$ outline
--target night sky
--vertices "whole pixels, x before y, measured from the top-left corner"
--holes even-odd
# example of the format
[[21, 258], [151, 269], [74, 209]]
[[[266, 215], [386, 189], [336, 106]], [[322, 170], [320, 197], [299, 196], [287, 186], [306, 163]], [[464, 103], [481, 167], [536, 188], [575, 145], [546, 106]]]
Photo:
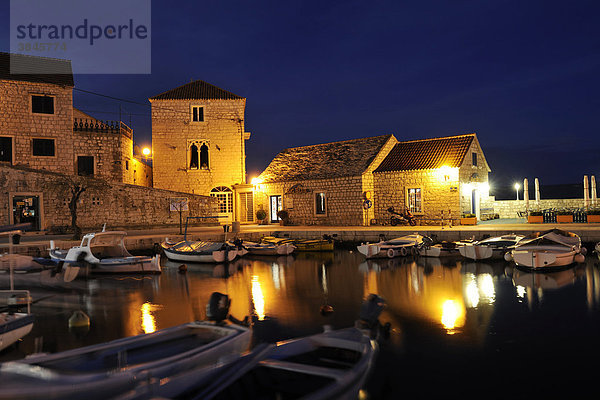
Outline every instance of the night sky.
[[[75, 84], [79, 88], [146, 104], [121, 103], [122, 119], [128, 123], [130, 118], [138, 145], [149, 145], [151, 140], [150, 106], [147, 98], [198, 78], [247, 98], [246, 130], [253, 133], [246, 145], [248, 176], [256, 176], [283, 148], [392, 133], [401, 141], [476, 132], [492, 170], [492, 188], [538, 177], [542, 184], [581, 183], [584, 174], [600, 176], [598, 113], [600, 102], [600, 1], [371, 1], [156, 1], [152, 1], [152, 75], [75, 75]], [[101, 119], [118, 119], [119, 102], [75, 91], [75, 106]], [[0, 25], [5, 27], [0, 39], [0, 50], [9, 52], [8, 27], [9, 3], [3, 0], [0, 10]]]

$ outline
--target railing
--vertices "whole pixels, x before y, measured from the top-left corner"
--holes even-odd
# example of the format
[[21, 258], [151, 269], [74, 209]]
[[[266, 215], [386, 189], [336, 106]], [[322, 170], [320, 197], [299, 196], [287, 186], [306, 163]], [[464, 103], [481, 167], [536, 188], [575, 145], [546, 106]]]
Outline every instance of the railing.
[[123, 133], [131, 138], [133, 131], [131, 128], [121, 121], [117, 121], [111, 120], [104, 121], [91, 119], [90, 120], [81, 118], [74, 118], [73, 127], [74, 131], [90, 132], [113, 133]]
[[[569, 209], [566, 211], [570, 211], [573, 217], [573, 223], [587, 223], [587, 214], [586, 210], [581, 208], [575, 209]], [[555, 207], [554, 208], [542, 210], [543, 218], [543, 223], [557, 223], [557, 213], [558, 211]]]

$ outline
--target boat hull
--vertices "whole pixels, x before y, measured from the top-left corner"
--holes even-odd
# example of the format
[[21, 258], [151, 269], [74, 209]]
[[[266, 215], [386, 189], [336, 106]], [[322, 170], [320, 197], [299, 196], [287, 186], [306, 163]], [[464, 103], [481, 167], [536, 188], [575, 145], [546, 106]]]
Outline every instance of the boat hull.
[[[225, 262], [226, 256], [225, 251], [223, 250], [214, 251], [209, 253], [192, 253], [176, 252], [169, 249], [164, 249], [165, 256], [171, 261], [183, 262], [206, 263], [220, 263]], [[229, 262], [234, 260], [237, 256], [237, 250], [231, 250], [227, 252], [227, 261]]]
[[[157, 396], [175, 397], [187, 388], [180, 386], [176, 387], [169, 385], [169, 378], [193, 370], [201, 374], [209, 374], [218, 366], [227, 361], [228, 357], [234, 357], [248, 348], [251, 336], [250, 332], [247, 328], [236, 325], [217, 326], [207, 322], [196, 322], [165, 329], [149, 334], [136, 336], [54, 354], [35, 356], [19, 361], [4, 363], [0, 370], [0, 399], [83, 399], [87, 400], [112, 398], [130, 391], [152, 379]], [[196, 345], [197, 340], [201, 340], [205, 334], [214, 335], [216, 339], [203, 345]]]
[[570, 265], [575, 263], [575, 258], [579, 252], [574, 251], [566, 252], [557, 252], [546, 250], [534, 250], [530, 251], [526, 250], [513, 250], [511, 253], [514, 261], [517, 266], [526, 267], [534, 269], [542, 269], [552, 267], [561, 267]]
[[0, 321], [5, 321], [0, 324], [0, 351], [10, 346], [31, 332], [34, 321], [33, 314], [16, 313], [10, 316], [0, 314]]

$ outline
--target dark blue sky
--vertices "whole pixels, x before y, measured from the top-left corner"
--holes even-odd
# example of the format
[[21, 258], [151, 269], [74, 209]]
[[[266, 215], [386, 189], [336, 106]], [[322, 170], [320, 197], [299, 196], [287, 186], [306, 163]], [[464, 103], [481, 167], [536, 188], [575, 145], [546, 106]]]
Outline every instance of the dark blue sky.
[[[542, 184], [581, 182], [583, 174], [600, 176], [598, 121], [600, 77], [600, 3], [596, 1], [371, 1], [152, 1], [152, 75], [77, 75], [74, 80], [79, 88], [146, 103], [148, 97], [198, 78], [247, 98], [246, 130], [253, 133], [247, 145], [247, 170], [252, 177], [261, 171], [278, 151], [288, 147], [392, 133], [400, 140], [407, 140], [476, 132], [492, 170], [491, 181], [499, 185], [537, 176]], [[150, 108], [123, 103], [122, 110], [133, 113], [132, 122], [138, 144], [150, 144]], [[118, 102], [76, 92], [76, 106], [84, 110], [118, 112]], [[0, 25], [6, 27], [0, 41], [0, 49], [8, 52], [8, 2], [2, 2]], [[94, 113], [100, 118], [114, 118], [118, 115]]]

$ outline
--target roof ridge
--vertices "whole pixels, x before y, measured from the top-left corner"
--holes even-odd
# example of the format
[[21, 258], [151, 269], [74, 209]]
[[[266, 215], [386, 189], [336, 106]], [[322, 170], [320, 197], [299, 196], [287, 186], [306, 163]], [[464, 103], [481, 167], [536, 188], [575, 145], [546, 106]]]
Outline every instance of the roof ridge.
[[433, 138], [417, 139], [404, 141], [400, 141], [397, 143], [408, 143], [426, 141], [430, 141], [448, 139], [452, 139], [462, 137], [472, 136], [476, 136], [475, 132], [472, 133], [464, 134], [449, 136], [437, 137]]
[[284, 148], [279, 154], [284, 152], [288, 150], [292, 150], [312, 147], [328, 145], [339, 144], [347, 142], [352, 142], [356, 141], [373, 139], [377, 138], [386, 137], [390, 138], [389, 137], [393, 136], [393, 134], [385, 134], [381, 135], [367, 137], [350, 139], [349, 139], [331, 142], [321, 143], [316, 144], [308, 145], [293, 147]]
[[197, 79], [192, 81], [191, 81], [178, 86], [167, 90], [151, 97], [148, 99], [157, 100], [170, 100], [168, 99], [158, 99], [158, 97], [162, 96], [170, 92], [173, 92], [182, 88], [189, 85], [196, 84], [200, 84], [207, 85], [220, 91], [224, 92], [233, 97], [241, 99], [245, 97], [237, 95], [231, 92], [201, 79]]

